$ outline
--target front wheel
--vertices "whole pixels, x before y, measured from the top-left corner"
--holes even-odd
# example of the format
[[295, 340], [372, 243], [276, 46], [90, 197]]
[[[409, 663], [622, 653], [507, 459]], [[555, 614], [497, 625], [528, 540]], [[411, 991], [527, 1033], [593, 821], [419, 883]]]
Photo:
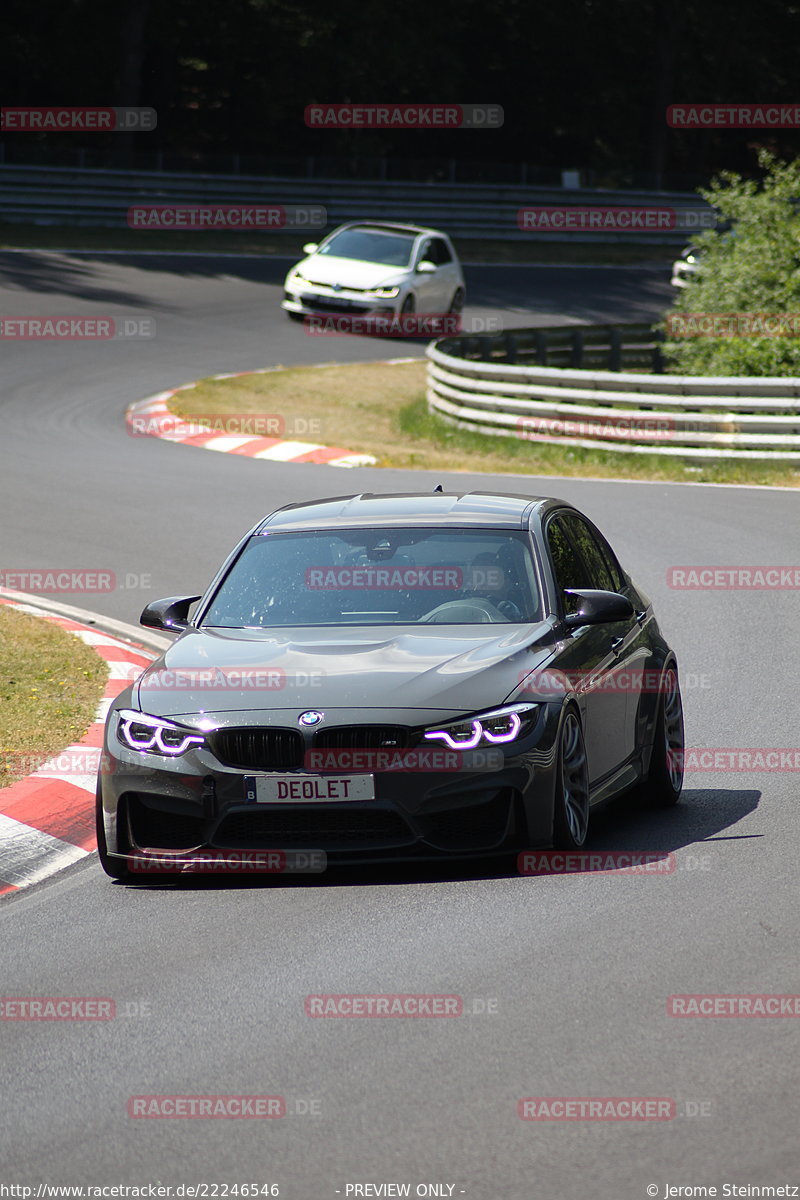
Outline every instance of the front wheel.
[[401, 314], [413, 314], [416, 310], [416, 304], [414, 294], [408, 294], [404, 300], [401, 309]]
[[654, 741], [648, 774], [642, 781], [638, 790], [643, 803], [651, 807], [668, 807], [676, 804], [681, 794], [683, 782], [684, 726], [682, 701], [676, 666], [670, 665], [662, 675], [654, 735]]
[[460, 314], [463, 309], [465, 301], [465, 291], [463, 288], [459, 287], [454, 294], [448, 311], [449, 314]]
[[566, 715], [563, 723], [559, 745], [554, 808], [553, 845], [555, 849], [570, 851], [580, 849], [586, 842], [589, 824], [589, 792], [588, 765], [582, 729], [576, 713], [570, 709]]

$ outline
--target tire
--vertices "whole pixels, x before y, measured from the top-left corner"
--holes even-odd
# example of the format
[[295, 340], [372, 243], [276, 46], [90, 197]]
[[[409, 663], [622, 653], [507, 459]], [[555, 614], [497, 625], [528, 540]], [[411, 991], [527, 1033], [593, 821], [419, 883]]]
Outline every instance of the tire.
[[304, 314], [288, 310], [285, 310], [289, 319], [295, 322], [302, 322], [304, 318]]
[[416, 312], [416, 302], [413, 294], [409, 293], [404, 300], [401, 309], [401, 314], [410, 314]]
[[465, 292], [464, 288], [459, 287], [454, 294], [448, 311], [449, 314], [459, 314], [462, 312], [465, 300]]
[[108, 851], [104, 827], [102, 801], [100, 787], [98, 783], [96, 806], [96, 828], [97, 846], [100, 863], [105, 873], [113, 879], [124, 881], [130, 880], [131, 872], [126, 862], [111, 856]]
[[681, 794], [683, 778], [684, 723], [680, 688], [676, 666], [671, 662], [665, 669], [661, 677], [653, 747], [648, 773], [637, 790], [641, 802], [648, 807], [664, 808], [676, 804]]
[[571, 851], [580, 849], [586, 842], [589, 824], [589, 792], [588, 765], [582, 729], [575, 709], [568, 709], [563, 722], [559, 742], [554, 802], [553, 847], [559, 850]]

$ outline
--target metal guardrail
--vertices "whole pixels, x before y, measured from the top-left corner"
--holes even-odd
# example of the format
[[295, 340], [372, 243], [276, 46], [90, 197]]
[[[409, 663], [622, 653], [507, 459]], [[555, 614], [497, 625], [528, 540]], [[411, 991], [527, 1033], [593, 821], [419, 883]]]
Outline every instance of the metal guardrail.
[[535, 327], [505, 331], [492, 335], [473, 335], [465, 334], [439, 339], [436, 344], [441, 352], [468, 361], [497, 362], [510, 365], [564, 367], [580, 369], [603, 369], [616, 372], [626, 369], [638, 371], [647, 369], [659, 374], [663, 369], [660, 339], [649, 324], [627, 324], [623, 325], [586, 325]]
[[345, 154], [307, 154], [279, 155], [231, 150], [224, 152], [171, 149], [127, 150], [121, 153], [117, 145], [93, 141], [91, 146], [76, 144], [73, 140], [41, 143], [20, 142], [15, 134], [9, 139], [0, 138], [0, 163], [16, 166], [67, 167], [116, 170], [122, 168], [145, 172], [175, 172], [330, 180], [373, 180], [399, 182], [510, 185], [660, 192], [692, 192], [708, 183], [706, 171], [683, 172], [581, 167], [545, 166], [533, 161], [448, 157], [406, 157], [395, 154], [369, 155], [350, 150]]
[[[442, 339], [428, 346], [428, 408], [453, 425], [477, 432], [545, 443], [641, 454], [652, 454], [691, 459], [762, 459], [800, 462], [800, 379], [769, 377], [698, 377], [539, 365], [519, 360], [519, 348], [535, 344], [537, 330], [525, 329], [490, 335]], [[607, 358], [617, 351], [608, 345], [608, 327], [583, 327], [584, 339], [595, 338]], [[516, 362], [503, 355], [505, 350], [517, 342]], [[623, 347], [627, 342], [626, 326], [617, 326]], [[642, 326], [633, 326], [631, 337], [640, 336]], [[547, 328], [548, 339], [560, 331]]]
[[567, 234], [518, 229], [518, 210], [533, 205], [665, 206], [696, 210], [704, 206], [694, 193], [595, 190], [501, 184], [418, 183], [207, 174], [22, 166], [0, 164], [0, 221], [23, 223], [119, 228], [126, 225], [127, 208], [136, 203], [225, 203], [322, 204], [327, 210], [329, 226], [356, 219], [396, 220], [443, 228], [458, 238], [488, 238], [507, 241], [563, 241], [566, 237], [575, 242], [662, 244], [668, 240], [679, 247], [692, 239], [687, 229], [670, 229], [653, 232], [574, 231]]

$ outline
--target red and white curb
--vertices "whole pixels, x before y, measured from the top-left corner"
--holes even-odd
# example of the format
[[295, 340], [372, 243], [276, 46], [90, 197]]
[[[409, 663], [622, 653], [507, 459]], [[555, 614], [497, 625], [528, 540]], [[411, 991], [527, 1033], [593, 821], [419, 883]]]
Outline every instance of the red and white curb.
[[[261, 436], [221, 434], [212, 430], [202, 430], [201, 420], [185, 421], [169, 411], [168, 402], [177, 393], [197, 387], [196, 381], [132, 403], [126, 410], [125, 418], [129, 433], [133, 436], [152, 436], [205, 449], [269, 461], [322, 464], [343, 467], [371, 466], [378, 462], [373, 456], [308, 442]], [[216, 375], [210, 378], [218, 380], [268, 373], [283, 368], [265, 368], [260, 370]], [[255, 423], [259, 415], [255, 413], [251, 415]]]
[[94, 811], [97, 772], [102, 748], [104, 722], [111, 702], [157, 656], [151, 650], [126, 643], [107, 633], [59, 614], [0, 595], [0, 603], [49, 621], [72, 633], [95, 650], [108, 664], [108, 677], [94, 722], [79, 743], [69, 746], [39, 767], [32, 775], [0, 790], [0, 896], [38, 882], [86, 856], [96, 848]]

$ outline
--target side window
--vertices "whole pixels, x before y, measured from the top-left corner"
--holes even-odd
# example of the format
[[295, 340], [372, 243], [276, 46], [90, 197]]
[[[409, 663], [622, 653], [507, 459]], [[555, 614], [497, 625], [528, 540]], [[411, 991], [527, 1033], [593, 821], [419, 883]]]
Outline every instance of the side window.
[[[547, 538], [557, 586], [561, 593], [570, 588], [586, 588], [594, 586], [589, 580], [584, 564], [575, 551], [561, 524], [562, 518], [555, 518], [547, 525]], [[562, 595], [565, 612], [570, 613], [577, 611], [579, 601], [576, 597]]]
[[625, 579], [614, 554], [605, 538], [598, 531], [594, 531], [594, 539], [602, 551], [609, 568], [614, 584], [613, 590], [618, 591], [622, 591], [627, 585]]
[[583, 519], [574, 514], [569, 514], [561, 518], [566, 528], [587, 566], [590, 580], [589, 586], [593, 588], [612, 591], [616, 591], [616, 582], [608, 563], [606, 557], [593, 532]]
[[445, 265], [453, 260], [445, 240], [438, 238], [432, 240], [431, 249], [431, 254], [436, 256], [431, 260], [438, 265]]

